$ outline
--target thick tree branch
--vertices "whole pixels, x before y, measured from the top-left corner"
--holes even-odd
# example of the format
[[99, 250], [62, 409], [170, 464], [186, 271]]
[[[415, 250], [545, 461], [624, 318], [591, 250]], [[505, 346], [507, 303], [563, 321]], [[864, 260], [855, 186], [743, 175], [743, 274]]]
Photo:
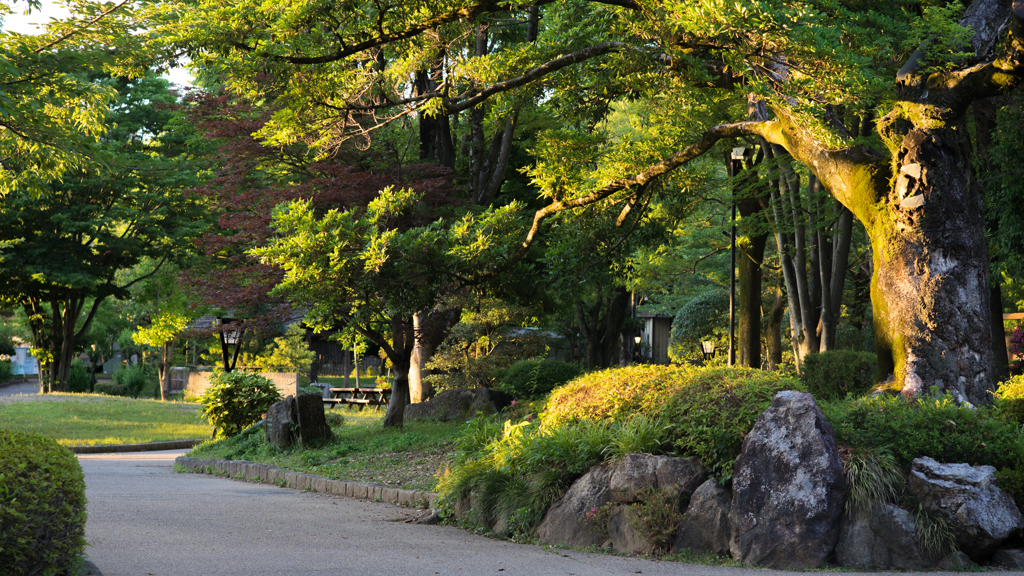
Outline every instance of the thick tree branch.
[[[446, 106], [446, 110], [450, 113], [460, 112], [473, 107], [495, 94], [507, 91], [532, 82], [542, 77], [566, 67], [573, 65], [598, 56], [631, 48], [630, 46], [620, 42], [608, 42], [589, 47], [552, 60], [530, 70], [520, 76], [494, 84], [463, 100], [457, 104]], [[464, 93], [459, 98], [469, 95]]]
[[680, 166], [704, 154], [720, 140], [748, 135], [760, 135], [770, 123], [758, 122], [739, 122], [739, 123], [719, 125], [705, 132], [694, 144], [662, 161], [652, 165], [637, 175], [615, 181], [585, 196], [562, 201], [556, 201], [535, 213], [533, 223], [519, 250], [519, 254], [524, 254], [536, 239], [543, 221], [548, 217], [559, 212], [592, 204], [609, 197], [618, 192], [631, 188], [644, 185], [674, 170]]

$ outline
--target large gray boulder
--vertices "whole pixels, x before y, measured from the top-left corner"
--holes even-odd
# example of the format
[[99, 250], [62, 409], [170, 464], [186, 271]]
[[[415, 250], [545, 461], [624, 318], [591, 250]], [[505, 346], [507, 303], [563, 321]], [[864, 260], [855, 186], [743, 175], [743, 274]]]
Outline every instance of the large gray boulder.
[[1024, 550], [1018, 549], [999, 549], [994, 552], [990, 560], [990, 565], [1016, 571], [1024, 570]]
[[679, 525], [677, 536], [672, 548], [672, 553], [677, 553], [683, 549], [688, 549], [695, 554], [729, 555], [730, 551], [730, 540], [732, 529], [730, 518], [732, 495], [713, 478], [707, 480], [696, 489], [691, 496], [682, 521]]
[[868, 514], [854, 513], [843, 517], [839, 539], [836, 548], [836, 560], [840, 566], [862, 569], [891, 570], [923, 570], [937, 567], [942, 559], [941, 553], [931, 553], [922, 546], [912, 515], [896, 505], [885, 503], [876, 503]]
[[319, 441], [333, 439], [333, 433], [326, 421], [323, 397], [315, 394], [300, 394], [295, 400], [295, 419], [298, 424], [298, 440], [301, 444], [308, 445]]
[[942, 464], [928, 457], [913, 460], [908, 481], [908, 492], [926, 507], [950, 523], [958, 548], [976, 561], [985, 559], [993, 553], [1002, 541], [1015, 532], [1024, 527], [1024, 519], [1010, 496], [997, 487], [995, 477], [995, 469], [990, 466], [971, 466], [967, 464]]
[[700, 463], [686, 458], [631, 453], [626, 455], [613, 467], [609, 481], [613, 501], [624, 503], [631, 503], [639, 501], [643, 493], [655, 490], [669, 490], [678, 496], [677, 501], [687, 501], [694, 491], [706, 478], [706, 473]]
[[745, 564], [783, 569], [790, 568], [802, 569], [820, 567], [833, 550], [839, 535], [839, 523], [846, 494], [846, 483], [832, 428], [816, 405], [810, 394], [784, 390], [776, 394], [770, 407], [759, 416], [754, 427], [746, 436], [734, 468], [732, 517], [733, 531], [730, 548], [733, 557]]
[[303, 394], [297, 397], [289, 396], [271, 406], [266, 415], [264, 423], [265, 435], [269, 443], [280, 449], [286, 448], [295, 444], [306, 444], [333, 437], [333, 433], [326, 422], [322, 397], [311, 394]]
[[606, 504], [612, 501], [609, 485], [610, 470], [606, 463], [592, 468], [573, 483], [569, 489], [547, 512], [537, 530], [537, 536], [542, 544], [565, 544], [571, 546], [601, 546], [608, 536], [606, 527], [587, 519], [587, 513], [594, 515]]
[[265, 435], [268, 443], [280, 449], [286, 448], [293, 445], [297, 439], [298, 422], [295, 413], [295, 398], [290, 395], [272, 405], [267, 411], [264, 422]]
[[409, 404], [405, 407], [404, 418], [410, 420], [439, 420], [443, 421], [471, 419], [479, 413], [486, 414], [493, 414], [502, 410], [511, 404], [513, 397], [501, 391], [485, 388], [476, 389], [456, 389], [443, 392], [425, 402]]
[[640, 512], [637, 507], [623, 504], [614, 508], [609, 515], [607, 522], [607, 533], [612, 546], [612, 550], [616, 553], [634, 555], [653, 554], [656, 550], [656, 545], [648, 540], [636, 527], [644, 521], [639, 516]]

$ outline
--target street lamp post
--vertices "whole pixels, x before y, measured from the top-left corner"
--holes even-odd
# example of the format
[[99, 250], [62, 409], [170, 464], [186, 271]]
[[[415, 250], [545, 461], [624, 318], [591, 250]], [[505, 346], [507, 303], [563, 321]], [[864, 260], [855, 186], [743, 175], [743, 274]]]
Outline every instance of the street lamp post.
[[700, 347], [704, 362], [706, 362], [711, 359], [715, 357], [716, 348], [715, 343], [711, 341], [700, 341]]
[[[235, 368], [240, 350], [242, 338], [244, 331], [244, 326], [241, 320], [225, 317], [217, 317], [217, 324], [220, 328], [219, 335], [222, 353], [223, 366], [224, 372], [230, 372]], [[236, 327], [229, 326], [237, 322]], [[232, 354], [231, 350], [231, 346], [235, 346]]]
[[642, 335], [639, 334], [634, 337], [634, 358], [636, 363], [640, 363], [642, 360], [641, 347]]

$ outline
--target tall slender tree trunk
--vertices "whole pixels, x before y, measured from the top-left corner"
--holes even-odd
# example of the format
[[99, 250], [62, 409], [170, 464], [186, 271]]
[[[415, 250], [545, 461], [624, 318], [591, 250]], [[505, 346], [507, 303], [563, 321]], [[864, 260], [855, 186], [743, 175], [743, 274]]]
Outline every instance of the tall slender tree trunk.
[[412, 318], [407, 318], [396, 316], [391, 319], [392, 344], [384, 349], [392, 363], [393, 376], [392, 385], [392, 391], [383, 423], [384, 427], [402, 427], [404, 423], [404, 414], [405, 408], [410, 402], [409, 372], [412, 353], [415, 343]]

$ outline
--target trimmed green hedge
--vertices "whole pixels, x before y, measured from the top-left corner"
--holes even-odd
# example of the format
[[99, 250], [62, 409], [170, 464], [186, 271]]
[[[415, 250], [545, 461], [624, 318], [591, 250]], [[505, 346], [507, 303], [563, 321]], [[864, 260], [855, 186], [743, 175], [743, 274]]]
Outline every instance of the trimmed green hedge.
[[849, 350], [832, 350], [826, 352], [806, 355], [801, 368], [801, 379], [817, 400], [831, 400], [845, 398], [848, 394], [858, 396], [870, 390], [876, 382], [877, 364], [877, 357], [874, 353]]
[[80, 564], [85, 542], [86, 505], [84, 475], [74, 454], [51, 439], [36, 435], [0, 429], [0, 565], [7, 576], [47, 576], [72, 573]]

